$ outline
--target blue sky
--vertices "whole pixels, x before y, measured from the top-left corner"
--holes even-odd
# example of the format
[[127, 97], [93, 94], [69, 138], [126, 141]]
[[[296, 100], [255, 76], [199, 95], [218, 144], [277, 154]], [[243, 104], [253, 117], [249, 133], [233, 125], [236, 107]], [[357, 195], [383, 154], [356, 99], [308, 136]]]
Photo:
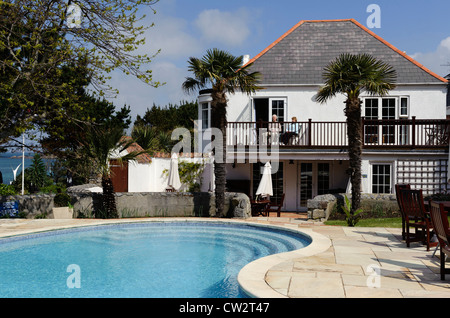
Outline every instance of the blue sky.
[[141, 48], [142, 52], [152, 54], [161, 49], [150, 65], [155, 81], [166, 82], [164, 86], [153, 88], [118, 73], [114, 74], [111, 84], [121, 92], [113, 101], [118, 108], [126, 104], [131, 106], [133, 118], [138, 114], [142, 115], [154, 104], [161, 106], [186, 100], [190, 101], [195, 99], [196, 95], [187, 95], [180, 89], [185, 77], [189, 75], [187, 71], [187, 61], [190, 56], [201, 57], [207, 49], [215, 47], [226, 50], [235, 55], [249, 54], [251, 58], [260, 52], [301, 20], [343, 19], [352, 18], [368, 27], [367, 20], [373, 13], [366, 10], [371, 3], [380, 7], [380, 28], [371, 28], [372, 31], [438, 74], [444, 76], [450, 72], [450, 55], [450, 28], [448, 24], [450, 16], [450, 0], [317, 0], [313, 1], [293, 0], [268, 1], [264, 0], [208, 0], [160, 0], [154, 7], [156, 14], [149, 13], [144, 22], [156, 24], [146, 32], [146, 44]]

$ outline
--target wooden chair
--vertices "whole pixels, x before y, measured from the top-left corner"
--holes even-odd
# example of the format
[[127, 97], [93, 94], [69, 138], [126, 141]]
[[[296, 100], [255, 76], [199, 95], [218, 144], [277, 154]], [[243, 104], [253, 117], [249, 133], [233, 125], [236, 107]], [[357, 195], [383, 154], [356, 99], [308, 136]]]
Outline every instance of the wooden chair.
[[443, 205], [436, 202], [430, 201], [430, 212], [433, 225], [435, 232], [439, 242], [440, 256], [440, 268], [441, 280], [445, 280], [445, 274], [450, 274], [450, 269], [446, 269], [445, 266], [446, 259], [450, 254], [450, 231], [447, 213], [444, 209]]
[[266, 208], [265, 209], [264, 214], [268, 216], [270, 212], [277, 212], [277, 217], [280, 217], [281, 211], [281, 209], [284, 203], [285, 195], [283, 192], [280, 202], [276, 203], [270, 202], [272, 203], [267, 204]]
[[398, 204], [402, 219], [402, 239], [404, 240], [406, 237], [406, 221], [403, 204], [401, 198], [401, 191], [404, 189], [411, 189], [409, 184], [396, 184], [395, 186], [396, 196]]
[[[410, 243], [413, 242], [422, 241], [427, 247], [428, 252], [430, 248], [430, 231], [432, 228], [431, 220], [425, 209], [424, 204], [422, 190], [416, 190], [404, 189], [400, 191], [401, 201], [404, 208], [405, 218], [405, 238], [407, 247], [410, 247]], [[415, 230], [413, 234], [410, 230], [411, 227]]]
[[168, 192], [176, 192], [174, 188], [166, 188], [165, 191]]

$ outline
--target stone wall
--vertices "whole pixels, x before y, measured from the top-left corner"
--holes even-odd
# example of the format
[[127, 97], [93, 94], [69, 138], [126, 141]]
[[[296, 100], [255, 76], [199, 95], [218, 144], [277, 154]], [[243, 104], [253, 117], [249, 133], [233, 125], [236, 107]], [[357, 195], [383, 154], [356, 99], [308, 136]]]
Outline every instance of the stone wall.
[[53, 202], [54, 194], [40, 194], [36, 195], [18, 195], [0, 196], [0, 202], [14, 201], [18, 201], [19, 213], [20, 217], [33, 218], [45, 217], [48, 218], [53, 218], [52, 207], [53, 209]]
[[[117, 207], [120, 217], [187, 217], [191, 216], [204, 217], [215, 217], [215, 197], [213, 193], [206, 192], [192, 193], [184, 192], [180, 193], [176, 192], [148, 192], [144, 193], [116, 193], [116, 199]], [[53, 218], [53, 213], [52, 211], [54, 194], [32, 195], [0, 197], [0, 200], [7, 201], [19, 201], [19, 210], [22, 216], [29, 218], [44, 217], [49, 218]], [[93, 217], [93, 211], [99, 207], [101, 198], [100, 194], [96, 193], [82, 191], [80, 192], [71, 192], [70, 194], [74, 208], [75, 215], [79, 217]], [[250, 200], [245, 194], [239, 193], [226, 193], [225, 208], [228, 217], [246, 218], [251, 216], [251, 211]]]
[[[396, 196], [395, 194], [365, 194], [361, 194], [361, 205], [364, 210], [366, 215], [370, 213], [370, 217], [382, 216], [386, 216], [386, 211], [388, 213], [387, 217], [394, 216], [398, 213], [398, 206]], [[307, 201], [308, 214], [308, 218], [313, 220], [326, 221], [330, 216], [330, 215], [337, 204], [343, 204], [345, 195], [351, 200], [351, 194], [325, 194], [317, 196]]]

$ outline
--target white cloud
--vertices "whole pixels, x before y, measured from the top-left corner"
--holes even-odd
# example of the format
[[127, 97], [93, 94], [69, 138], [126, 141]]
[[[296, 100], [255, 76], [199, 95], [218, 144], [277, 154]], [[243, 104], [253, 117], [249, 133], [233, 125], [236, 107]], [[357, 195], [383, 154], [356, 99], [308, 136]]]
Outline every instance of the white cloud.
[[441, 76], [445, 76], [450, 73], [450, 37], [445, 38], [447, 39], [442, 40], [438, 46], [435, 51], [431, 52], [424, 53], [420, 52], [411, 55], [411, 57], [432, 71]]
[[179, 58], [196, 54], [201, 51], [201, 45], [198, 39], [189, 33], [187, 21], [177, 18], [164, 16], [157, 19], [155, 26], [148, 30], [146, 43], [152, 47], [154, 52], [159, 49], [161, 49], [160, 58]]
[[156, 88], [148, 85], [131, 76], [126, 76], [119, 71], [113, 73], [110, 83], [113, 87], [119, 89], [119, 95], [115, 98], [110, 100], [119, 108], [125, 104], [130, 106], [133, 121], [136, 115], [144, 115], [147, 108], [151, 108], [155, 104], [158, 106], [165, 106], [170, 103], [178, 105], [180, 101], [185, 100], [189, 101], [193, 100], [197, 97], [185, 94], [181, 87], [185, 79], [188, 75], [186, 67], [181, 68], [170, 62], [156, 62], [151, 64], [153, 78], [165, 84]]
[[178, 104], [181, 100], [191, 101], [197, 99], [195, 95], [187, 95], [181, 88], [182, 84], [187, 76], [191, 76], [187, 68], [187, 61], [190, 56], [201, 57], [212, 44], [219, 44], [223, 47], [237, 47], [245, 43], [250, 35], [249, 23], [251, 16], [245, 8], [232, 12], [225, 12], [217, 10], [205, 10], [199, 13], [194, 21], [167, 15], [160, 11], [155, 15], [149, 15], [144, 22], [149, 26], [152, 22], [156, 24], [145, 32], [146, 43], [133, 54], [147, 54], [151, 56], [161, 49], [161, 51], [148, 66], [152, 71], [153, 80], [166, 84], [156, 88], [145, 84], [133, 77], [124, 75], [121, 71], [117, 71], [112, 74], [112, 78], [109, 84], [120, 91], [116, 98], [110, 100], [119, 108], [125, 104], [130, 106], [133, 121], [137, 115], [144, 115], [146, 110], [154, 105], [163, 106], [170, 104]]
[[205, 10], [200, 13], [194, 23], [202, 34], [203, 38], [209, 41], [218, 42], [226, 46], [238, 46], [243, 44], [250, 34], [250, 30], [247, 24], [250, 16], [246, 9], [240, 9], [234, 12], [222, 12], [216, 9]]

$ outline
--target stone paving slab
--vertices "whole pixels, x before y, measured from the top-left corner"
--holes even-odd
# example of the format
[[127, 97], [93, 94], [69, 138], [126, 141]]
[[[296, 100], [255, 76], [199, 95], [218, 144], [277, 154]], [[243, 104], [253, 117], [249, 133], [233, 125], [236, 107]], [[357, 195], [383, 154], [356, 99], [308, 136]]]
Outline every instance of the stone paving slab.
[[[290, 283], [287, 288], [287, 272], [283, 273], [283, 288], [277, 290], [288, 297], [313, 298], [317, 297], [346, 298], [398, 298], [429, 297], [450, 298], [450, 275], [447, 275], [447, 281], [440, 281], [438, 251], [436, 257], [432, 258], [433, 250], [426, 251], [426, 247], [418, 243], [407, 248], [405, 242], [401, 240], [401, 229], [332, 227], [318, 224], [308, 224], [313, 231], [328, 237], [331, 242], [331, 247], [325, 252], [302, 259], [295, 259], [292, 268], [292, 274]], [[267, 272], [266, 281], [269, 286], [277, 285], [276, 268], [272, 268]], [[303, 276], [293, 276], [299, 272], [310, 274]]]
[[[361, 298], [414, 298], [419, 297], [450, 298], [450, 274], [445, 282], [440, 280], [438, 252], [432, 258], [433, 248], [429, 252], [421, 243], [412, 244], [409, 249], [401, 238], [401, 229], [369, 228], [353, 228], [334, 226], [326, 226], [320, 223], [292, 218], [259, 217], [243, 220], [213, 219], [214, 221], [248, 222], [286, 227], [292, 229], [297, 229], [314, 238], [312, 245], [294, 252], [278, 254], [263, 258], [249, 264], [241, 271], [251, 295], [256, 297], [279, 298]], [[174, 218], [152, 218], [144, 219], [96, 220], [92, 219], [57, 220], [41, 219], [32, 220], [12, 219], [0, 219], [0, 238], [28, 233], [74, 227], [127, 222], [168, 221]], [[212, 219], [185, 218], [187, 220], [206, 221]]]

